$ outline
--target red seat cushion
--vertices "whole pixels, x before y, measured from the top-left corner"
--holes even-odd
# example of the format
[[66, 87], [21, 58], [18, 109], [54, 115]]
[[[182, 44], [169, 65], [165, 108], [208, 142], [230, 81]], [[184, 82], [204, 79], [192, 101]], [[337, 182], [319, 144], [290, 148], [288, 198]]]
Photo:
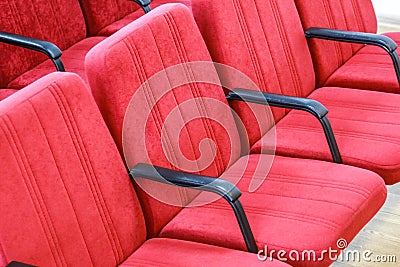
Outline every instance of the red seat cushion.
[[[94, 46], [106, 38], [104, 37], [90, 37], [92, 38], [87, 38], [75, 44], [68, 49], [64, 50], [61, 58], [64, 64], [66, 71], [73, 72], [78, 74], [86, 81], [87, 81], [84, 63], [84, 60], [87, 52]], [[55, 67], [52, 61], [48, 59], [44, 62], [24, 73], [9, 83], [7, 87], [12, 88], [19, 89], [26, 86], [49, 73], [56, 71]]]
[[[392, 184], [400, 181], [400, 118], [399, 95], [361, 90], [327, 87], [314, 91], [309, 97], [322, 102], [329, 110], [328, 114], [344, 163], [368, 169], [378, 173], [384, 178], [387, 184]], [[316, 158], [331, 161], [331, 155], [321, 126], [317, 120], [307, 113], [300, 111], [292, 111], [276, 125], [277, 135], [277, 154], [309, 158]], [[258, 153], [263, 150], [262, 139], [252, 147], [252, 153]]]
[[210, 266], [214, 266], [218, 267], [222, 265], [227, 266], [235, 266], [239, 267], [248, 266], [286, 267], [290, 266], [276, 260], [271, 261], [268, 259], [264, 262], [257, 259], [257, 255], [225, 248], [180, 240], [176, 240], [160, 238], [157, 238], [146, 241], [141, 248], [134, 252], [132, 256], [127, 259], [124, 263], [120, 265], [126, 267], [130, 266], [134, 267], [139, 266], [171, 266], [182, 267], [191, 266], [195, 267]]
[[[253, 173], [268, 161], [268, 155], [251, 155], [242, 158], [223, 174], [221, 178], [230, 180], [241, 177], [237, 186], [244, 193], [240, 199], [246, 212], [259, 248], [267, 245], [269, 250], [299, 251], [315, 250], [319, 257], [321, 251], [330, 247], [337, 250], [336, 243], [338, 239], [343, 238], [350, 242], [357, 233], [373, 216], [385, 201], [386, 188], [381, 178], [373, 172], [353, 167], [312, 160], [288, 158], [276, 156], [270, 171], [260, 188], [253, 193], [249, 193], [249, 184], [252, 179], [263, 179], [263, 177]], [[229, 223], [235, 220], [232, 210], [224, 199], [205, 206], [183, 209], [162, 231], [160, 236], [202, 242], [232, 248], [246, 250], [238, 225]], [[328, 266], [331, 261], [326, 257], [323, 262], [297, 262], [289, 259], [290, 264], [297, 266]]]
[[[381, 48], [374, 46], [366, 46], [355, 54], [346, 62], [334, 72], [332, 74], [325, 83], [325, 86], [332, 86], [356, 88], [394, 93], [400, 93], [400, 86], [395, 71], [392, 59], [386, 51]], [[400, 33], [387, 34], [400, 44]]]
[[[126, 0], [115, 0], [101, 1], [101, 2], [94, 0], [80, 0], [88, 29], [89, 36], [99, 35], [108, 36], [114, 33], [131, 22], [142, 16], [144, 12], [138, 4], [132, 1]], [[153, 0], [150, 5], [152, 9], [166, 3], [182, 3], [190, 7], [191, 0]]]
[[2, 100], [6, 98], [16, 92], [18, 91], [14, 89], [0, 89], [0, 100]]

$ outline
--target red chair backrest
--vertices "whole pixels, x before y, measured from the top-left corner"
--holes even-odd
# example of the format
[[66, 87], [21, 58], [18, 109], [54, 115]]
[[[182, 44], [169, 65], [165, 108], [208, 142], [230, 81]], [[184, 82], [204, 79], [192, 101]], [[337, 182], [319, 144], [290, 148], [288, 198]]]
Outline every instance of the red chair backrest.
[[0, 171], [2, 178], [0, 182], [0, 210], [1, 214], [0, 227], [0, 266], [4, 266], [12, 260], [41, 266], [115, 266], [120, 264], [142, 244], [146, 237], [146, 232], [143, 214], [122, 160], [97, 107], [89, 91], [77, 75], [68, 73], [53, 73], [37, 81], [4, 100], [0, 102]]

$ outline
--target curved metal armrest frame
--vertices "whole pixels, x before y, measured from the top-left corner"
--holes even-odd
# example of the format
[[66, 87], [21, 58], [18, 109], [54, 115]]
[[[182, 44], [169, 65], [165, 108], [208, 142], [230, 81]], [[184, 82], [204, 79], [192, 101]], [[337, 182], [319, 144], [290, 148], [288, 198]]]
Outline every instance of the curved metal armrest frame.
[[246, 245], [249, 252], [256, 253], [258, 251], [254, 236], [239, 198], [242, 194], [236, 186], [229, 182], [221, 179], [210, 177], [176, 171], [147, 164], [139, 163], [129, 172], [131, 178], [143, 178], [162, 183], [204, 191], [212, 192], [221, 196], [230, 204], [234, 212], [242, 233]]
[[0, 31], [0, 42], [25, 48], [43, 53], [51, 59], [55, 66], [57, 71], [65, 71], [65, 69], [61, 59], [62, 51], [55, 45], [53, 43], [21, 35]]
[[268, 104], [275, 107], [286, 108], [300, 110], [307, 112], [311, 114], [318, 119], [321, 124], [325, 134], [334, 163], [342, 163], [342, 159], [340, 153], [331, 125], [327, 117], [328, 112], [327, 108], [317, 101], [312, 99], [295, 97], [256, 91], [246, 89], [236, 88], [229, 92], [226, 98], [230, 101], [236, 100], [264, 105]]
[[392, 60], [395, 70], [398, 81], [400, 85], [400, 60], [398, 54], [396, 50], [398, 46], [392, 39], [386, 36], [378, 34], [367, 33], [361, 32], [356, 32], [339, 30], [324, 28], [320, 28], [312, 27], [305, 31], [305, 36], [308, 38], [315, 38], [336, 41], [343, 42], [364, 44], [368, 45], [372, 45], [380, 47], [386, 51], [390, 56]]

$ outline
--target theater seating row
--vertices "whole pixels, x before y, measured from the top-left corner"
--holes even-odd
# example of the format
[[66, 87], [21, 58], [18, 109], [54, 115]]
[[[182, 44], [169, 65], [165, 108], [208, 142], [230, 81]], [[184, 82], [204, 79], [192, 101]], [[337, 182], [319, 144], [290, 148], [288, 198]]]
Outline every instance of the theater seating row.
[[[8, 179], [1, 182], [5, 193], [1, 195], [1, 214], [6, 214], [0, 225], [1, 261], [3, 265], [13, 260], [42, 266], [63, 265], [98, 265], [163, 266], [229, 264], [240, 266], [259, 263], [256, 256], [238, 250], [255, 252], [267, 245], [270, 250], [299, 251], [314, 250], [319, 257], [329, 248], [338, 249], [337, 240], [343, 238], [350, 241], [381, 207], [386, 197], [385, 183], [398, 183], [399, 153], [398, 95], [339, 87], [316, 88], [313, 64], [294, 1], [254, 0], [227, 1], [192, 0], [193, 17], [190, 10], [180, 3], [160, 6], [97, 44], [86, 56], [83, 78], [90, 87], [104, 120], [100, 116], [94, 101], [83, 81], [77, 75], [66, 73], [51, 74], [0, 102], [1, 141], [2, 171]], [[225, 197], [205, 205], [182, 208], [165, 203], [165, 199], [183, 205], [200, 202], [210, 197], [210, 193], [184, 190], [180, 187], [148, 181], [160, 180], [157, 172], [177, 185], [215, 192]], [[233, 77], [209, 66], [212, 60], [234, 67], [251, 78], [255, 84], [242, 84]], [[320, 261], [288, 259], [289, 264], [297, 266], [328, 266], [333, 260], [326, 257]], [[120, 154], [124, 154], [139, 199], [130, 186]], [[270, 141], [276, 131], [276, 156], [269, 154], [273, 148]], [[329, 118], [332, 122], [333, 135], [324, 107], [314, 99], [329, 107]], [[265, 100], [271, 104], [274, 118], [268, 116]], [[262, 182], [254, 193], [250, 188], [254, 180]], [[171, 71], [162, 72], [155, 82], [149, 78], [166, 69]], [[246, 134], [239, 130], [238, 119], [244, 124]], [[168, 250], [168, 256], [158, 256], [156, 251]], [[215, 185], [209, 183], [209, 177], [218, 177]], [[226, 97], [219, 80], [229, 89]], [[103, 122], [105, 122], [116, 144], [116, 148]], [[246, 89], [233, 88], [261, 89], [262, 94]], [[215, 83], [201, 82], [206, 77]], [[276, 260], [267, 264], [281, 266]], [[233, 117], [230, 107], [239, 115]]]

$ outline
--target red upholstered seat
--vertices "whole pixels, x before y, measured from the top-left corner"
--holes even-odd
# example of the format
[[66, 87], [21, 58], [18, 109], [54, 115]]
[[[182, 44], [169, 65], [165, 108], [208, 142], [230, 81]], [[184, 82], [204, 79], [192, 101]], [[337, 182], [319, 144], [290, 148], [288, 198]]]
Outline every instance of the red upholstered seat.
[[[267, 161], [267, 155], [252, 155], [242, 158], [223, 174], [221, 178], [231, 180], [242, 174], [242, 170], [246, 169], [237, 185], [243, 193], [241, 200], [245, 209], [257, 242], [262, 249], [266, 244], [269, 250], [286, 250], [286, 259], [291, 250], [300, 252], [312, 249], [320, 258], [322, 251], [330, 247], [337, 249], [335, 242], [342, 238], [350, 240], [373, 214], [368, 208], [380, 206], [385, 190], [381, 182], [377, 180], [374, 173], [348, 166], [342, 166], [320, 161], [279, 157], [275, 157], [271, 170], [262, 186], [254, 193], [248, 193], [249, 184], [258, 165]], [[224, 223], [234, 219], [229, 208], [223, 201], [219, 201], [205, 206], [193, 208], [184, 208], [161, 232], [159, 236], [198, 241], [236, 249], [245, 249], [239, 230], [237, 225]], [[308, 262], [297, 262], [289, 259], [289, 263], [298, 266], [327, 266], [332, 262], [326, 257], [324, 261]], [[202, 218], [197, 218], [195, 214], [202, 214]], [[199, 224], [192, 224], [193, 220]]]
[[[67, 71], [77, 73], [87, 82], [86, 74], [84, 67], [84, 60], [87, 53], [90, 49], [101, 41], [105, 39], [105, 37], [91, 37], [82, 40], [63, 51], [62, 58], [63, 63], [65, 66]], [[22, 86], [26, 86], [43, 76], [47, 74], [55, 71], [54, 65], [50, 60], [46, 60], [46, 61], [27, 71], [9, 83], [7, 87], [19, 89]]]
[[[344, 162], [366, 169], [372, 170], [384, 177], [387, 184], [393, 184], [399, 182], [400, 172], [400, 141], [399, 137], [400, 125], [398, 117], [400, 113], [400, 108], [398, 104], [400, 96], [396, 94], [385, 94], [362, 90], [350, 90], [342, 88], [324, 87], [313, 92], [309, 97], [323, 103], [330, 111], [330, 121]], [[310, 115], [299, 111], [292, 111], [279, 122], [276, 127], [277, 133], [277, 154], [309, 158], [316, 158], [331, 161], [331, 156], [324, 133], [319, 122]], [[266, 148], [263, 144], [263, 140], [268, 138], [268, 133], [252, 147], [252, 153], [259, 153]]]
[[[217, 74], [214, 68], [203, 63], [212, 61], [188, 8], [179, 4], [170, 4], [156, 9], [127, 26], [91, 50], [86, 57], [86, 67], [91, 88], [108, 126], [121, 151], [124, 150], [128, 166], [134, 166], [138, 163], [150, 163], [158, 166], [188, 171], [187, 164], [182, 155], [200, 165], [189, 172], [239, 181], [238, 185], [243, 193], [242, 203], [248, 215], [259, 249], [265, 245], [286, 250], [315, 249], [317, 254], [330, 247], [335, 248], [337, 239], [341, 237], [351, 240], [354, 236], [381, 206], [385, 198], [386, 187], [380, 177], [372, 172], [352, 167], [317, 161], [279, 157], [273, 161], [271, 173], [267, 175], [272, 155], [253, 155], [240, 158], [240, 141], [235, 122], [221, 87], [216, 85]], [[137, 186], [150, 235], [190, 240], [242, 250], [246, 249], [237, 223], [227, 202], [220, 201], [200, 207], [182, 209], [160, 201], [146, 193]], [[198, 203], [204, 194], [195, 197], [176, 190], [160, 188], [154, 192], [159, 197], [172, 193], [183, 203]], [[311, 265], [327, 266], [332, 260], [325, 258], [323, 262], [301, 261], [288, 262], [298, 266]], [[261, 182], [261, 186], [254, 192], [250, 194], [249, 183], [252, 179]], [[213, 140], [213, 148], [207, 149], [205, 140]], [[181, 83], [186, 77], [193, 78], [192, 83]], [[203, 161], [212, 158], [206, 167], [200, 167]], [[126, 115], [129, 104], [130, 110], [135, 116]], [[164, 69], [168, 70], [160, 76], [155, 75]], [[130, 134], [123, 130], [124, 117], [126, 128]], [[173, 135], [174, 129], [179, 129], [179, 134]], [[194, 114], [204, 115], [193, 119]]]
[[[320, 88], [315, 91], [315, 79], [312, 61], [300, 20], [294, 2], [289, 0], [278, 1], [224, 0], [217, 2], [206, 0], [197, 0], [192, 2], [193, 13], [203, 35], [213, 60], [234, 67], [249, 76], [263, 91], [293, 96], [314, 98], [328, 107], [329, 112], [327, 117], [331, 120], [340, 151], [343, 155], [344, 163], [369, 169], [379, 173], [388, 184], [400, 181], [400, 151], [397, 143], [400, 138], [400, 131], [397, 130], [400, 120], [398, 116], [398, 96], [385, 93], [341, 88]], [[329, 149], [322, 133], [322, 128], [314, 117], [304, 112], [290, 112], [285, 118], [285, 109], [275, 109], [275, 119], [277, 123], [277, 153], [282, 155], [325, 160], [331, 160]], [[254, 146], [252, 152], [259, 153], [264, 145], [261, 140], [272, 134], [266, 131], [263, 133], [250, 135], [250, 143]], [[242, 103], [233, 103], [232, 107], [243, 118], [250, 116]], [[247, 120], [246, 126], [251, 133], [256, 121]]]
[[[87, 25], [88, 33], [90, 36], [101, 35], [109, 36], [138, 18], [144, 14], [144, 12], [138, 4], [132, 1], [126, 0], [115, 0], [101, 1], [101, 2], [94, 0], [79, 0], [81, 4]], [[152, 0], [150, 6], [153, 9], [163, 4], [172, 2], [177, 3], [182, 3], [190, 7], [191, 0]]]
[[174, 239], [156, 238], [146, 241], [140, 249], [134, 252], [132, 256], [127, 259], [121, 266], [125, 267], [148, 266], [168, 266], [172, 267], [179, 266], [183, 267], [188, 266], [200, 267], [207, 266], [217, 267], [221, 266], [235, 266], [239, 267], [246, 266], [288, 267], [290, 266], [277, 260], [270, 261], [269, 259], [263, 262], [257, 259], [257, 255], [235, 250], [228, 249], [220, 247], [207, 245]]
[[[2, 217], [0, 224], [0, 266], [5, 266], [13, 260], [39, 266], [203, 266], [219, 266], [222, 262], [234, 266], [266, 266], [253, 254], [189, 242], [165, 239], [155, 239], [146, 241], [146, 228], [141, 208], [121, 158], [92, 97], [83, 82], [76, 74], [62, 73], [53, 73], [39, 80], [15, 94], [0, 102], [0, 157], [2, 163], [0, 167], [0, 186], [2, 190], [0, 197], [0, 210]], [[269, 266], [287, 266], [277, 261], [268, 262]]]
[[[86, 27], [84, 18], [78, 0], [32, 1], [28, 3], [25, 1], [13, 0], [11, 1], [3, 1], [0, 5], [2, 11], [2, 15], [0, 19], [0, 30], [7, 32], [14, 33], [51, 42], [58, 46], [63, 52], [62, 59], [64, 63], [66, 70], [75, 72], [85, 78], [85, 73], [82, 68], [85, 54], [92, 47], [105, 38], [104, 37], [86, 38]], [[0, 65], [0, 87], [19, 89], [31, 83], [44, 75], [55, 71], [55, 67], [50, 60], [46, 60], [46, 56], [34, 51], [2, 43], [0, 43], [0, 52], [1, 56]]]
[[[379, 91], [399, 93], [400, 89], [391, 58], [382, 48], [371, 46], [356, 45], [347, 43], [343, 43], [314, 39], [308, 41], [315, 68], [318, 86], [333, 86], [365, 89]], [[342, 1], [330, 0], [318, 0], [314, 1], [302, 0], [295, 0], [304, 28], [317, 27], [363, 32], [377, 33], [377, 22], [373, 6], [371, 0]], [[399, 33], [389, 34], [399, 44]]]

